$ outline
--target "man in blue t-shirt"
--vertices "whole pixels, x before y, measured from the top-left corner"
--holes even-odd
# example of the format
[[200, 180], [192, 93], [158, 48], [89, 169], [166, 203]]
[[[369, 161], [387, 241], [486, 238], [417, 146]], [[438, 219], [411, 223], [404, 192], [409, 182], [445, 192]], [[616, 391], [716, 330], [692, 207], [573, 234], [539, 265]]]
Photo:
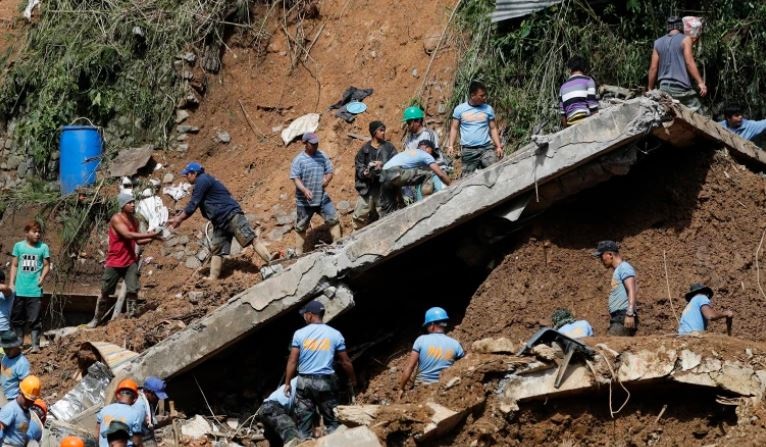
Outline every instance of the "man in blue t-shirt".
[[329, 227], [333, 242], [338, 241], [342, 236], [341, 228], [336, 209], [329, 195], [326, 190], [334, 175], [334, 168], [328, 156], [318, 149], [319, 139], [315, 133], [305, 133], [302, 138], [305, 149], [292, 160], [289, 178], [295, 183], [296, 189], [295, 195], [296, 201], [296, 221], [295, 228], [297, 237], [296, 251], [299, 255], [303, 253], [308, 228], [313, 214], [320, 214]]
[[[280, 386], [265, 399], [259, 408], [256, 413], [256, 417], [262, 421], [266, 427], [276, 433], [285, 445], [294, 439], [300, 439], [300, 434], [295, 422], [290, 414], [294, 407], [296, 393], [292, 392], [289, 396], [285, 395], [284, 385], [280, 384]], [[292, 389], [297, 389], [297, 378], [293, 378], [290, 382]]]
[[599, 258], [605, 267], [613, 269], [608, 305], [610, 317], [610, 323], [607, 335], [630, 336], [635, 335], [638, 325], [638, 319], [636, 311], [637, 299], [637, 292], [636, 273], [633, 267], [623, 259], [619, 252], [619, 247], [617, 242], [607, 240], [599, 242], [593, 256]]
[[380, 177], [381, 187], [380, 199], [382, 215], [386, 215], [396, 210], [401, 202], [401, 187], [420, 184], [435, 175], [443, 182], [449, 186], [451, 179], [440, 167], [435, 158], [436, 150], [433, 142], [429, 140], [424, 140], [419, 143], [418, 149], [407, 149], [395, 155], [384, 164]]
[[452, 365], [458, 360], [464, 357], [464, 350], [458, 341], [445, 334], [448, 318], [447, 312], [443, 308], [433, 307], [426, 311], [423, 326], [428, 334], [419, 336], [415, 342], [400, 379], [401, 396], [404, 392], [412, 374], [416, 367], [418, 371], [416, 382], [426, 384], [438, 382], [441, 372]]
[[41, 383], [38, 377], [34, 376], [28, 376], [20, 385], [21, 391], [15, 398], [4, 405], [0, 411], [0, 445], [16, 447], [23, 447], [27, 445], [28, 439], [28, 431], [30, 426], [31, 416], [30, 410], [35, 400], [40, 398]]
[[678, 330], [679, 335], [685, 335], [697, 332], [703, 332], [707, 330], [709, 321], [725, 318], [730, 321], [733, 317], [733, 311], [729, 310], [721, 312], [717, 310], [712, 306], [711, 301], [713, 294], [712, 289], [700, 283], [695, 283], [691, 285], [690, 290], [685, 296], [687, 303], [680, 320]]
[[106, 406], [98, 412], [96, 418], [99, 425], [99, 447], [109, 447], [107, 436], [111, 423], [115, 421], [122, 422], [128, 426], [131, 440], [127, 445], [138, 447], [142, 446], [143, 413], [137, 410], [132, 406], [137, 398], [138, 394], [138, 386], [136, 382], [131, 379], [124, 379], [119, 383], [115, 392], [116, 402]]
[[754, 141], [766, 134], [766, 120], [749, 120], [744, 118], [742, 107], [738, 104], [728, 104], [724, 109], [723, 114], [725, 119], [718, 122], [721, 126], [747, 140]]
[[30, 363], [22, 353], [21, 348], [21, 341], [17, 335], [12, 331], [0, 332], [0, 346], [4, 350], [4, 355], [0, 361], [0, 385], [2, 385], [3, 396], [0, 399], [0, 403], [9, 402], [18, 396], [20, 382], [30, 374]]
[[559, 308], [554, 311], [551, 318], [554, 329], [560, 333], [574, 339], [593, 336], [593, 329], [589, 322], [585, 320], [576, 320], [571, 312], [567, 309], [563, 308]]
[[455, 155], [454, 146], [459, 130], [460, 134], [461, 156], [462, 162], [462, 177], [468, 175], [479, 169], [485, 168], [497, 162], [504, 154], [501, 142], [493, 108], [487, 103], [487, 87], [479, 81], [472, 81], [469, 86], [469, 98], [467, 102], [460, 104], [454, 109], [450, 131], [447, 153], [451, 156]]
[[[333, 410], [338, 404], [338, 381], [333, 368], [333, 360], [337, 358], [349, 381], [352, 389], [357, 385], [353, 366], [346, 352], [345, 340], [339, 331], [323, 323], [325, 308], [321, 302], [314, 300], [305, 305], [299, 312], [303, 316], [306, 326], [296, 331], [293, 337], [285, 374], [284, 394], [289, 397], [292, 392], [296, 392], [294, 412], [302, 438], [311, 437], [314, 415], [317, 409], [323, 420], [329, 434], [339, 426]], [[292, 379], [297, 375], [296, 389], [293, 391]]]

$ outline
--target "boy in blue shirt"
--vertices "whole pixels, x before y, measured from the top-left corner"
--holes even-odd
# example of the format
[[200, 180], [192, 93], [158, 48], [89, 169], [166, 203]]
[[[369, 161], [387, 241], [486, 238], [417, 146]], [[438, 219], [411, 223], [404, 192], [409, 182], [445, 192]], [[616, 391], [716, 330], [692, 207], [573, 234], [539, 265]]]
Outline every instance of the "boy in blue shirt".
[[337, 404], [338, 379], [333, 368], [333, 361], [336, 357], [344, 370], [353, 390], [356, 385], [356, 379], [352, 363], [346, 352], [345, 340], [339, 331], [323, 323], [325, 308], [321, 302], [315, 300], [310, 302], [299, 311], [307, 325], [294, 333], [285, 374], [284, 393], [286, 397], [292, 394], [292, 379], [297, 375], [294, 415], [303, 438], [311, 438], [314, 415], [317, 410], [322, 417], [328, 433], [333, 432], [339, 424], [333, 412]]
[[709, 321], [716, 320], [724, 318], [729, 319], [733, 319], [733, 312], [728, 310], [721, 312], [712, 307], [711, 301], [713, 294], [712, 289], [700, 283], [695, 283], [690, 286], [690, 291], [684, 296], [688, 303], [683, 312], [679, 324], [678, 331], [679, 335], [685, 335], [697, 332], [703, 332], [707, 330]]
[[487, 87], [479, 81], [472, 81], [469, 86], [469, 98], [467, 102], [460, 104], [454, 109], [447, 150], [448, 155], [454, 156], [454, 146], [459, 130], [460, 138], [462, 165], [462, 177], [470, 174], [479, 169], [485, 168], [497, 162], [504, 154], [501, 142], [493, 108], [487, 103]]
[[30, 374], [30, 365], [28, 361], [21, 351], [21, 341], [14, 331], [5, 331], [0, 334], [0, 345], [3, 349], [4, 355], [0, 362], [0, 385], [2, 385], [3, 396], [0, 399], [1, 403], [9, 402], [17, 397], [19, 393], [20, 382]]
[[608, 305], [610, 316], [610, 323], [607, 334], [618, 336], [634, 336], [637, 330], [638, 318], [636, 313], [637, 297], [636, 273], [633, 267], [623, 259], [619, 252], [619, 247], [617, 242], [607, 240], [599, 242], [593, 256], [600, 259], [604, 267], [613, 269]]
[[404, 392], [412, 374], [417, 365], [418, 373], [416, 382], [427, 384], [438, 382], [441, 372], [453, 364], [457, 360], [463, 358], [465, 353], [459, 342], [444, 333], [448, 322], [448, 316], [445, 310], [439, 307], [433, 307], [426, 312], [423, 326], [429, 334], [419, 336], [415, 342], [400, 379], [401, 396]]
[[567, 309], [561, 308], [555, 310], [551, 318], [555, 330], [562, 334], [574, 339], [593, 336], [593, 329], [589, 322], [585, 320], [575, 320], [573, 314]]
[[[300, 439], [300, 434], [294, 420], [290, 415], [295, 403], [295, 392], [285, 396], [284, 385], [280, 384], [280, 386], [265, 399], [255, 415], [264, 423], [264, 425], [277, 434], [285, 445], [295, 439]], [[292, 388], [297, 390], [297, 378], [293, 378], [290, 382]]]
[[14, 290], [15, 296], [12, 312], [12, 326], [23, 343], [25, 332], [25, 325], [30, 327], [32, 342], [32, 352], [39, 352], [39, 346], [41, 330], [41, 306], [43, 294], [42, 285], [50, 270], [50, 254], [49, 247], [41, 241], [41, 225], [36, 222], [31, 222], [24, 226], [25, 240], [16, 243], [13, 248], [13, 257], [10, 276], [10, 283]]

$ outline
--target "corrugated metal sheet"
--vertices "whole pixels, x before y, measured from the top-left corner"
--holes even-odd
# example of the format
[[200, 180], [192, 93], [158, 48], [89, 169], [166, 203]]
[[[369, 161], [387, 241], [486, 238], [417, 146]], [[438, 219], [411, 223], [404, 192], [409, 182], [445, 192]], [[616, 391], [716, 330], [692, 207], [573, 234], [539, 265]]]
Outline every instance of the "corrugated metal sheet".
[[496, 6], [495, 11], [491, 15], [492, 22], [498, 22], [514, 18], [525, 16], [540, 10], [562, 2], [564, 0], [496, 0]]

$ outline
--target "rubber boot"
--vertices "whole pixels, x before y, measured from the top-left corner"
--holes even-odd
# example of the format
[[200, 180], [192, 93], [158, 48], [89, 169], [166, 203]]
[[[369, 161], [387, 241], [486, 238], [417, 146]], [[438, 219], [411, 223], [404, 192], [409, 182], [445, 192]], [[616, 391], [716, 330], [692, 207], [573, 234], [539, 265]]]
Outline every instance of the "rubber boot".
[[22, 326], [17, 326], [13, 328], [14, 331], [21, 342], [21, 343], [23, 347], [24, 337], [24, 327]]
[[334, 242], [336, 242], [342, 238], [342, 232], [340, 224], [334, 224], [330, 229], [330, 233]]
[[35, 353], [40, 352], [40, 330], [32, 330], [31, 333], [31, 337], [32, 343], [31, 352]]
[[302, 255], [306, 237], [306, 231], [300, 232], [296, 232], [296, 247], [295, 249], [297, 257]]
[[130, 293], [126, 295], [126, 302], [127, 316], [132, 318], [137, 315], [138, 299], [137, 294]]
[[96, 328], [103, 317], [103, 310], [102, 308], [104, 304], [106, 298], [101, 294], [97, 299], [94, 315], [93, 319], [87, 324], [87, 328]]
[[220, 276], [222, 268], [223, 258], [220, 256], [212, 256], [211, 259], [210, 270], [209, 274], [208, 279], [212, 281], [218, 280]]
[[253, 246], [254, 250], [266, 263], [270, 262], [273, 256], [269, 251], [264, 244], [256, 240], [253, 242]]

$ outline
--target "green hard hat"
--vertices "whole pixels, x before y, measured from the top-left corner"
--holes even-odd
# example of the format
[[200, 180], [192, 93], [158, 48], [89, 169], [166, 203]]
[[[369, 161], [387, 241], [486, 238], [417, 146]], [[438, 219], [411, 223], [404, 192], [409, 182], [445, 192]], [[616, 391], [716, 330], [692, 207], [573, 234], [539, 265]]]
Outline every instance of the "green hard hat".
[[421, 119], [425, 118], [424, 112], [420, 107], [416, 106], [410, 106], [404, 110], [403, 115], [403, 121], [407, 122], [406, 121], [414, 119]]
[[553, 324], [555, 329], [557, 329], [566, 324], [571, 323], [575, 320], [571, 312], [568, 309], [560, 308], [555, 310], [551, 318]]

